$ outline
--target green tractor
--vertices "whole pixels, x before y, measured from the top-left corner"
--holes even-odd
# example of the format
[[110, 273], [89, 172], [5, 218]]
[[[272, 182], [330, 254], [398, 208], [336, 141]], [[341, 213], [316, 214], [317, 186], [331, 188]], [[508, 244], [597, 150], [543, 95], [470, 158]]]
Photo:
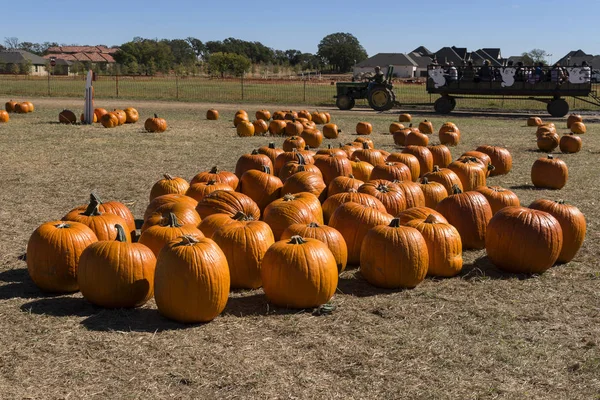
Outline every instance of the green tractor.
[[379, 84], [373, 82], [369, 79], [358, 82], [336, 82], [336, 105], [341, 110], [351, 110], [355, 105], [355, 99], [367, 99], [370, 107], [377, 111], [387, 111], [397, 104], [391, 81], [393, 74], [393, 66], [389, 65], [387, 71], [385, 81]]

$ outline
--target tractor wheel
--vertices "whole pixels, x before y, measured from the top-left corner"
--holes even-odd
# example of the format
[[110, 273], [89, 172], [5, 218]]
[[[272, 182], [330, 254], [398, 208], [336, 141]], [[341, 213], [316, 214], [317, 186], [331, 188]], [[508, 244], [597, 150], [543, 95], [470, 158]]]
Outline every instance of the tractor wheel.
[[547, 110], [550, 115], [554, 117], [562, 117], [568, 114], [569, 110], [569, 106], [566, 100], [560, 98], [556, 98], [549, 102], [547, 106]]
[[352, 109], [355, 105], [355, 100], [349, 96], [347, 95], [339, 95], [336, 100], [336, 106], [341, 110], [348, 110]]
[[388, 89], [384, 87], [376, 87], [371, 90], [368, 95], [368, 100], [369, 106], [373, 109], [377, 111], [385, 111], [389, 110], [393, 107], [394, 103], [394, 96], [393, 92]]
[[456, 105], [456, 101], [455, 99], [448, 96], [441, 96], [441, 97], [437, 99], [434, 103], [434, 108], [437, 113], [443, 114], [447, 114], [451, 112], [455, 107]]

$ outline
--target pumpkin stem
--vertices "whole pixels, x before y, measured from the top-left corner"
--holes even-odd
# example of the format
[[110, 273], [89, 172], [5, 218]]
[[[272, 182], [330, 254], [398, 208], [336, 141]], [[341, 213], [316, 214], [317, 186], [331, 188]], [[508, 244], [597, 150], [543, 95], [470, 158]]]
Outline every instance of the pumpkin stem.
[[92, 199], [86, 209], [81, 215], [90, 216], [96, 216], [101, 215], [99, 208], [100, 203], [94, 199]]
[[62, 221], [58, 224], [54, 225], [55, 227], [59, 229], [68, 228], [71, 226], [68, 222]]
[[562, 204], [560, 205], [566, 204], [566, 201], [563, 199], [561, 199], [555, 202], [558, 204]]
[[427, 177], [423, 177], [421, 180], [421, 184], [428, 184], [429, 182]]
[[389, 191], [389, 187], [385, 184], [381, 183], [375, 188], [379, 191], [383, 193], [388, 193]]
[[174, 178], [173, 176], [167, 173], [163, 174], [163, 177], [168, 180], [173, 180]]
[[554, 159], [554, 156], [550, 154], [548, 154], [547, 157], [549, 159]]
[[363, 142], [363, 149], [369, 149], [368, 143], [367, 142]]
[[218, 173], [219, 171], [219, 170], [217, 166], [213, 166], [209, 172], [209, 173], [214, 174]]
[[311, 150], [310, 149], [310, 146], [309, 145], [305, 145], [305, 146], [304, 150], [307, 151]]
[[263, 172], [270, 175], [271, 174], [271, 170], [269, 166], [267, 165], [262, 165], [262, 172]]
[[459, 194], [463, 193], [459, 186], [457, 184], [453, 184], [452, 189], [452, 193], [455, 194]]
[[182, 225], [179, 221], [176, 215], [172, 212], [170, 212], [169, 215], [166, 226], [173, 227], [181, 227]]
[[487, 168], [489, 171], [495, 170], [495, 166], [490, 163]]
[[275, 149], [275, 146], [274, 142], [270, 142], [268, 146], [268, 148], [273, 149]]
[[318, 228], [319, 226], [320, 225], [316, 222], [310, 222], [307, 226], [307, 227], [312, 228]]
[[216, 180], [210, 179], [206, 184], [207, 186], [211, 186], [216, 184], [217, 183]]
[[302, 164], [298, 166], [298, 168], [297, 172], [304, 172], [306, 171], [305, 166], [306, 165]]
[[178, 246], [191, 246], [199, 242], [199, 241], [196, 236], [192, 235], [182, 235], [183, 236], [180, 236], [181, 240], [182, 241], [176, 245]]
[[251, 153], [251, 155], [255, 155], [259, 154], [257, 149], [254, 149]]
[[440, 170], [439, 166], [438, 165], [434, 165], [433, 170], [433, 172], [439, 172]]
[[307, 241], [299, 235], [295, 235], [291, 237], [289, 242], [287, 243], [290, 244], [303, 244], [307, 243]]
[[301, 153], [297, 152], [298, 164], [303, 165], [307, 164], [306, 163], [304, 157]]
[[115, 227], [117, 231], [117, 235], [115, 241], [120, 242], [126, 242], [126, 236], [125, 232], [123, 228], [120, 224], [115, 224]]
[[253, 220], [253, 218], [240, 211], [239, 211], [231, 218], [238, 221], [249, 221]]
[[348, 177], [351, 179], [355, 179], [354, 175], [353, 174], [349, 174]]
[[358, 193], [358, 190], [354, 188], [349, 188], [347, 192], [350, 193]]
[[[154, 117], [154, 118], [158, 118], [158, 116], [155, 112]], [[115, 111], [116, 111], [116, 110], [115, 109]]]
[[90, 197], [90, 202], [94, 202], [95, 201], [99, 203], [100, 204], [102, 204], [102, 202], [98, 195], [94, 192], [91, 192]]
[[399, 218], [395, 218], [390, 222], [389, 227], [397, 228], [401, 226]]
[[429, 223], [433, 224], [434, 223], [438, 223], [437, 219], [433, 214], [429, 214], [425, 220], [424, 221], [425, 223]]
[[293, 194], [289, 193], [288, 193], [283, 196], [284, 201], [290, 201], [295, 200], [296, 197]]

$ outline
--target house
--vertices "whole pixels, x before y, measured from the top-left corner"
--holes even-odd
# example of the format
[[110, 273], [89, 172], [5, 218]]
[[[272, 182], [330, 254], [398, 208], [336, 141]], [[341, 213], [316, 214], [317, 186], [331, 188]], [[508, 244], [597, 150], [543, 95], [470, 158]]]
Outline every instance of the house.
[[387, 67], [391, 65], [394, 67], [394, 71], [393, 76], [399, 78], [413, 78], [418, 76], [419, 71], [426, 70], [426, 65], [432, 61], [429, 57], [423, 57], [418, 54], [411, 55], [400, 53], [379, 53], [355, 65], [353, 70], [353, 74], [355, 77], [365, 73], [373, 73], [375, 66], [381, 66], [383, 74], [387, 74]]
[[43, 58], [29, 52], [22, 50], [10, 49], [12, 50], [6, 50], [0, 51], [0, 73], [7, 74], [22, 74], [38, 76], [47, 75], [46, 68], [47, 61]]
[[71, 65], [75, 63], [81, 63], [89, 67], [98, 66], [101, 70], [106, 70], [108, 66], [117, 63], [112, 56], [120, 49], [116, 48], [111, 48], [101, 45], [99, 46], [60, 46], [50, 47], [48, 50], [48, 54], [43, 57], [47, 59], [55, 57], [58, 64], [58, 60], [63, 60], [71, 63]]
[[438, 62], [436, 63], [443, 65], [452, 62], [456, 66], [460, 66], [466, 63], [467, 55], [466, 48], [458, 48], [453, 46], [451, 47], [444, 47], [439, 50], [433, 54], [433, 58]]
[[580, 49], [575, 51], [571, 51], [559, 60], [558, 59], [558, 63], [563, 66], [580, 66], [584, 60], [593, 70], [600, 70], [600, 55], [587, 54]]

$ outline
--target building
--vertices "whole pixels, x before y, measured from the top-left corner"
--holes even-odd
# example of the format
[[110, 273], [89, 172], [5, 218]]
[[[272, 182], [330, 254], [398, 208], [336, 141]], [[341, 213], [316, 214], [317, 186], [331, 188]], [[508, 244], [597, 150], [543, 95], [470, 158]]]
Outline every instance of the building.
[[43, 57], [49, 59], [55, 57], [58, 65], [58, 60], [63, 60], [69, 63], [69, 67], [76, 63], [80, 63], [89, 68], [96, 66], [102, 70], [106, 70], [108, 66], [117, 63], [112, 56], [120, 49], [116, 48], [110, 48], [101, 45], [99, 46], [62, 46], [50, 47], [48, 50], [48, 54]]
[[426, 71], [428, 63], [431, 63], [431, 58], [422, 56], [414, 52], [410, 54], [398, 53], [379, 53], [355, 65], [353, 69], [353, 75], [356, 77], [366, 73], [373, 73], [375, 66], [381, 66], [383, 74], [387, 74], [387, 67], [391, 65], [394, 69], [393, 77], [400, 78], [412, 78], [422, 76], [422, 71]]
[[47, 74], [46, 66], [47, 64], [47, 60], [35, 54], [22, 50], [10, 49], [12, 50], [6, 50], [0, 51], [0, 73], [5, 74], [19, 74], [39, 76]]
[[596, 55], [588, 54], [580, 49], [575, 51], [571, 51], [559, 60], [557, 62], [562, 66], [581, 66], [584, 60], [592, 69], [596, 70], [600, 70], [600, 55]]

